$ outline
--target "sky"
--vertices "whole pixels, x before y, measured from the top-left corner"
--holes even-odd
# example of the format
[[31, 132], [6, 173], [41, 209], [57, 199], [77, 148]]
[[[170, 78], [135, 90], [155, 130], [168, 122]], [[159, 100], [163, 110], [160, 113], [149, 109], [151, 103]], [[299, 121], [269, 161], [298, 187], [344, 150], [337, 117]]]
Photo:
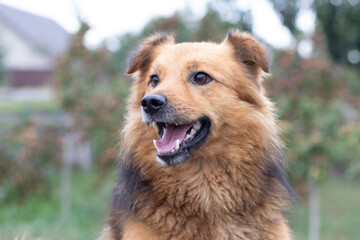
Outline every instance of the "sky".
[[[0, 3], [17, 8], [35, 14], [52, 19], [58, 23], [69, 32], [73, 33], [77, 30], [78, 26], [77, 16], [79, 15], [89, 23], [92, 28], [88, 33], [86, 37], [86, 43], [90, 46], [95, 46], [105, 39], [110, 39], [127, 32], [135, 32], [140, 31], [145, 24], [152, 18], [159, 16], [169, 16], [176, 11], [190, 7], [195, 16], [199, 18], [204, 15], [209, 0], [148, 0], [50, 0], [0, 0]], [[251, 9], [253, 17], [253, 29], [255, 34], [269, 44], [276, 48], [288, 48], [292, 43], [291, 35], [287, 29], [283, 27], [279, 18], [273, 10], [271, 5], [265, 0], [238, 0], [236, 3], [237, 7], [244, 10]], [[305, 11], [297, 22], [306, 31], [311, 32], [314, 20], [311, 11]]]

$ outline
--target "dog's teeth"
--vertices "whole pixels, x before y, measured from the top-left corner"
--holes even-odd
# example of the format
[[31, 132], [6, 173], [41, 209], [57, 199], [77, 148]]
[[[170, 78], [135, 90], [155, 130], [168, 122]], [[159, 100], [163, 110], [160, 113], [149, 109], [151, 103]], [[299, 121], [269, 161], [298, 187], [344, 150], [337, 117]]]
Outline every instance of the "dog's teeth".
[[193, 129], [198, 130], [200, 129], [201, 125], [200, 121], [197, 121], [193, 127]]
[[191, 137], [195, 135], [196, 131], [195, 129], [191, 129], [190, 135]]
[[156, 148], [155, 142], [156, 144], [156, 140], [154, 138], [153, 143]]
[[171, 152], [175, 152], [175, 149], [172, 149]]
[[179, 149], [180, 141], [181, 140], [177, 139], [176, 142], [175, 150], [178, 150]]
[[187, 140], [191, 138], [191, 135], [187, 134], [185, 138], [185, 140]]

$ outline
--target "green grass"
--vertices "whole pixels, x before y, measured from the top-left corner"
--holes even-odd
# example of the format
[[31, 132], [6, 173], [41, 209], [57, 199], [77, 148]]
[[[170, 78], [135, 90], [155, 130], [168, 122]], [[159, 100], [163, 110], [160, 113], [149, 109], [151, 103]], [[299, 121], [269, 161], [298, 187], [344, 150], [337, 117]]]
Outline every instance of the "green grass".
[[[12, 240], [18, 237], [24, 237], [24, 240], [33, 240], [37, 239], [46, 240], [63, 240], [67, 239], [71, 240], [94, 239], [101, 229], [104, 222], [111, 195], [111, 190], [114, 185], [116, 177], [114, 173], [109, 174], [103, 179], [103, 183], [99, 184], [94, 174], [83, 172], [74, 172], [72, 180], [72, 197], [71, 204], [72, 214], [70, 218], [66, 219], [61, 219], [60, 207], [60, 196], [59, 175], [55, 175], [52, 181], [53, 186], [56, 190], [54, 195], [46, 199], [34, 196], [25, 201], [23, 204], [15, 203], [0, 205], [0, 240]], [[342, 180], [329, 180], [320, 185], [321, 197], [321, 240], [360, 240], [360, 188], [358, 182], [350, 182]], [[308, 228], [308, 208], [306, 199], [300, 198], [289, 215], [290, 224], [293, 231], [295, 240], [306, 240]]]
[[[360, 186], [359, 182], [354, 182], [342, 180], [336, 180], [332, 179], [325, 182], [320, 185], [320, 239], [325, 240], [360, 240]], [[289, 218], [294, 235], [294, 240], [303, 240], [308, 238], [308, 213], [309, 209], [307, 203], [307, 199], [302, 199], [300, 198], [294, 208], [291, 212]]]
[[20, 102], [4, 101], [0, 101], [0, 112], [12, 112], [29, 111], [29, 110], [34, 111], [51, 110], [55, 111], [60, 109], [60, 105], [56, 101], [42, 102]]
[[115, 182], [115, 174], [109, 174], [100, 185], [92, 173], [76, 172], [73, 176], [72, 181], [71, 204], [71, 216], [66, 219], [61, 219], [59, 176], [55, 176], [53, 185], [56, 187], [56, 194], [46, 199], [34, 196], [31, 197], [21, 204], [17, 203], [13, 203], [0, 205], [0, 240], [11, 240], [17, 237], [22, 237], [26, 240], [33, 240], [37, 239], [46, 240], [63, 240], [67, 239], [71, 240], [94, 239], [96, 235], [100, 232], [106, 217], [107, 208], [109, 205], [111, 194], [111, 190]]

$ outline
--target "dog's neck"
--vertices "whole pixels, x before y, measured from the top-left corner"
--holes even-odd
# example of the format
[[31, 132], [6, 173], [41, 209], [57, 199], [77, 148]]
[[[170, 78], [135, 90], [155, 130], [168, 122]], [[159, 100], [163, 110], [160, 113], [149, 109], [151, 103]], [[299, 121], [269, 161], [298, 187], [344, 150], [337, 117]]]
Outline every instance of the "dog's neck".
[[[180, 206], [181, 210], [189, 207], [188, 211], [204, 214], [208, 212], [212, 214], [217, 211], [221, 214], [228, 211], [250, 213], [264, 204], [266, 200], [274, 200], [268, 197], [274, 195], [286, 198], [288, 194], [282, 185], [278, 175], [272, 175], [272, 170], [278, 166], [271, 166], [267, 167], [260, 164], [256, 164], [257, 160], [247, 159], [242, 159], [232, 163], [233, 159], [218, 159], [204, 158], [202, 159], [190, 159], [189, 163], [184, 163], [183, 166], [173, 167], [170, 169], [146, 169], [147, 173], [155, 170], [159, 178], [152, 178], [152, 194], [158, 200], [160, 199], [167, 202], [165, 203], [174, 209]], [[227, 164], [220, 164], [225, 161]], [[211, 165], [208, 161], [213, 161]], [[275, 171], [281, 171], [280, 168]]]

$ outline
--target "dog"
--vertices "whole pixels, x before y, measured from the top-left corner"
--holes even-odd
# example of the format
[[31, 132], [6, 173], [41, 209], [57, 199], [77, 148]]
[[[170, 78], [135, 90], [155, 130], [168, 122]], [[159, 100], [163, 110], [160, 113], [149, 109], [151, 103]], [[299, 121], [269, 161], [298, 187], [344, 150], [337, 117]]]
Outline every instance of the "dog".
[[273, 104], [266, 96], [262, 81], [269, 72], [269, 58], [266, 50], [252, 35], [238, 30], [230, 30], [222, 43], [218, 44], [210, 42], [175, 43], [173, 36], [161, 33], [153, 35], [144, 41], [131, 59], [127, 73], [134, 79], [129, 99], [125, 125], [122, 134], [118, 184], [114, 189], [107, 224], [98, 239], [103, 240], [234, 240], [291, 240], [291, 232], [286, 219], [283, 214], [291, 206], [292, 190], [288, 183], [283, 169], [284, 163], [283, 147], [275, 114]]

